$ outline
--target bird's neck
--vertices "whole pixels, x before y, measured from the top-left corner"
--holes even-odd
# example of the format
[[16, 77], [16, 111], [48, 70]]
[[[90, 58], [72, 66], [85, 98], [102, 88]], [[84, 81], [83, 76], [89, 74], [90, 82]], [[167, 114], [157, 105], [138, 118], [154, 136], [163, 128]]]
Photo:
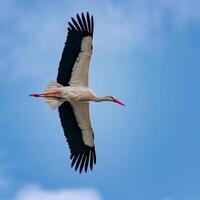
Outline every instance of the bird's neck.
[[95, 96], [93, 99], [93, 101], [97, 102], [108, 101], [110, 101], [106, 98], [108, 97], [99, 97]]

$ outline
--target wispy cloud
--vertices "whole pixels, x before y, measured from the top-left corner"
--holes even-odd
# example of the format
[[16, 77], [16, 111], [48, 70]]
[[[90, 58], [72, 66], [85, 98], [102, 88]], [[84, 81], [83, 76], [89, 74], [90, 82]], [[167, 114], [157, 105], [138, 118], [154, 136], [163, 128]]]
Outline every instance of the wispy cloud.
[[100, 195], [96, 190], [92, 189], [71, 189], [59, 190], [55, 191], [45, 190], [37, 186], [26, 186], [20, 191], [15, 199], [18, 200], [61, 200], [102, 200], [101, 196]]
[[[83, 11], [88, 10], [94, 14], [95, 18], [95, 37], [94, 41], [96, 60], [101, 61], [104, 56], [116, 57], [125, 54], [129, 51], [148, 48], [156, 50], [160, 50], [166, 41], [164, 39], [165, 25], [163, 13], [167, 13], [173, 20], [171, 21], [175, 27], [181, 26], [182, 27], [190, 21], [200, 21], [199, 9], [200, 5], [199, 1], [195, 0], [172, 0], [154, 1], [151, 5], [146, 1], [137, 1], [118, 4], [111, 1], [100, 2], [95, 4], [88, 0], [81, 9], [76, 8], [80, 6], [80, 2], [74, 2], [68, 5], [63, 1], [60, 2], [60, 6], [52, 4], [42, 5], [31, 10], [22, 9], [21, 5], [17, 4], [15, 0], [6, 1], [2, 0], [1, 3], [3, 10], [1, 17], [1, 22], [8, 31], [0, 31], [0, 35], [3, 40], [0, 44], [2, 57], [0, 64], [0, 70], [1, 74], [8, 74], [7, 78], [34, 77], [41, 77], [45, 74], [53, 75], [56, 71], [64, 44], [66, 33], [67, 18], [69, 18], [73, 12], [74, 16], [79, 10]], [[9, 51], [9, 54], [4, 54], [4, 51]]]

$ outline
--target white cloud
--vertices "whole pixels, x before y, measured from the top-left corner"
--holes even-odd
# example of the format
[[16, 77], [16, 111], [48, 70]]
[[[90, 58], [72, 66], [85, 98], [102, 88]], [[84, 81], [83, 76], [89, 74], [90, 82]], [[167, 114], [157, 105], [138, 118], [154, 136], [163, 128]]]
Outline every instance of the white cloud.
[[[72, 4], [64, 9], [61, 6], [60, 10], [54, 8], [53, 4], [42, 6], [27, 12], [22, 11], [15, 2], [10, 0], [9, 4], [5, 3], [4, 8], [10, 15], [4, 15], [1, 17], [5, 24], [5, 20], [14, 20], [15, 22], [14, 26], [9, 31], [14, 33], [15, 35], [7, 33], [1, 34], [1, 37], [4, 38], [4, 45], [11, 43], [9, 54], [6, 54], [0, 62], [1, 67], [0, 70], [1, 74], [7, 74], [6, 78], [13, 78], [18, 79], [22, 77], [38, 77], [41, 81], [41, 77], [45, 74], [53, 74], [57, 72], [57, 68], [62, 50], [65, 42], [67, 21], [72, 16], [67, 14], [66, 9], [69, 11], [74, 10], [76, 3]], [[96, 59], [100, 61], [107, 55], [116, 57], [117, 56], [139, 47], [143, 44], [147, 44], [147, 40], [152, 41], [151, 36], [152, 36], [151, 32], [152, 26], [149, 22], [150, 14], [147, 10], [139, 10], [144, 8], [143, 7], [137, 10], [137, 5], [131, 13], [126, 12], [125, 6], [119, 7], [109, 0], [103, 3], [93, 4], [89, 1], [88, 6], [95, 18], [95, 47]], [[155, 26], [155, 19], [152, 20]], [[15, 12], [9, 12], [9, 10], [13, 10]], [[21, 40], [20, 44], [17, 40]], [[75, 15], [76, 11], [72, 13]], [[15, 41], [17, 45], [15, 46]]]
[[26, 186], [20, 191], [15, 199], [16, 200], [102, 200], [101, 196], [100, 195], [96, 190], [92, 189], [70, 189], [54, 191], [46, 190], [39, 188], [41, 187], [35, 186]]
[[[95, 16], [95, 36], [94, 41], [95, 63], [102, 63], [106, 54], [110, 60], [131, 51], [136, 51], [139, 49], [154, 49], [154, 52], [160, 52], [167, 42], [165, 38], [165, 19], [173, 19], [169, 22], [173, 24], [175, 29], [180, 26], [182, 28], [191, 21], [200, 21], [200, 1], [196, 0], [164, 0], [160, 1], [156, 0], [150, 3], [146, 0], [126, 1], [118, 4], [113, 1], [94, 2], [88, 0], [80, 7], [80, 1], [74, 1], [69, 5], [64, 1], [60, 1], [60, 4], [43, 4], [31, 10], [22, 9], [22, 5], [17, 4], [15, 0], [2, 0], [0, 4], [4, 11], [1, 16], [1, 22], [9, 31], [0, 31], [0, 35], [3, 39], [0, 44], [2, 49], [6, 49], [9, 53], [3, 55], [0, 64], [0, 74], [7, 74], [6, 79], [18, 79], [22, 77], [37, 77], [41, 80], [45, 73], [52, 77], [55, 75], [65, 40], [67, 21], [71, 16], [76, 14], [76, 12], [89, 10]], [[167, 13], [168, 18], [164, 17], [163, 13]], [[19, 44], [18, 40], [22, 41]]]

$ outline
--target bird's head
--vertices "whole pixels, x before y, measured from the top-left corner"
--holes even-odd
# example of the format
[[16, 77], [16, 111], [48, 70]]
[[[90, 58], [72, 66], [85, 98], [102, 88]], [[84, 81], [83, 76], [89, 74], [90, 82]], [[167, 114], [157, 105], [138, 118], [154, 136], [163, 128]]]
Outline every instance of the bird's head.
[[124, 106], [126, 105], [119, 100], [112, 96], [108, 96], [106, 97], [108, 101], [111, 101], [119, 104], [123, 106]]

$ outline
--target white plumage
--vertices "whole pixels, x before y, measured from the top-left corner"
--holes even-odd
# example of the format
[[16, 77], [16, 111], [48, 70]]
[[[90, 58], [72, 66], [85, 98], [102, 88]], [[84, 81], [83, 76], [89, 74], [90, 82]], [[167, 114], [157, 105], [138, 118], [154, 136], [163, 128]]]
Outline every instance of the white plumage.
[[92, 48], [91, 50], [92, 44], [92, 37], [90, 36], [84, 37], [81, 43], [81, 51], [79, 54], [75, 64], [73, 68], [71, 79], [70, 78], [69, 85], [72, 86], [83, 86], [87, 87], [88, 85], [88, 75], [89, 65], [92, 53]]

